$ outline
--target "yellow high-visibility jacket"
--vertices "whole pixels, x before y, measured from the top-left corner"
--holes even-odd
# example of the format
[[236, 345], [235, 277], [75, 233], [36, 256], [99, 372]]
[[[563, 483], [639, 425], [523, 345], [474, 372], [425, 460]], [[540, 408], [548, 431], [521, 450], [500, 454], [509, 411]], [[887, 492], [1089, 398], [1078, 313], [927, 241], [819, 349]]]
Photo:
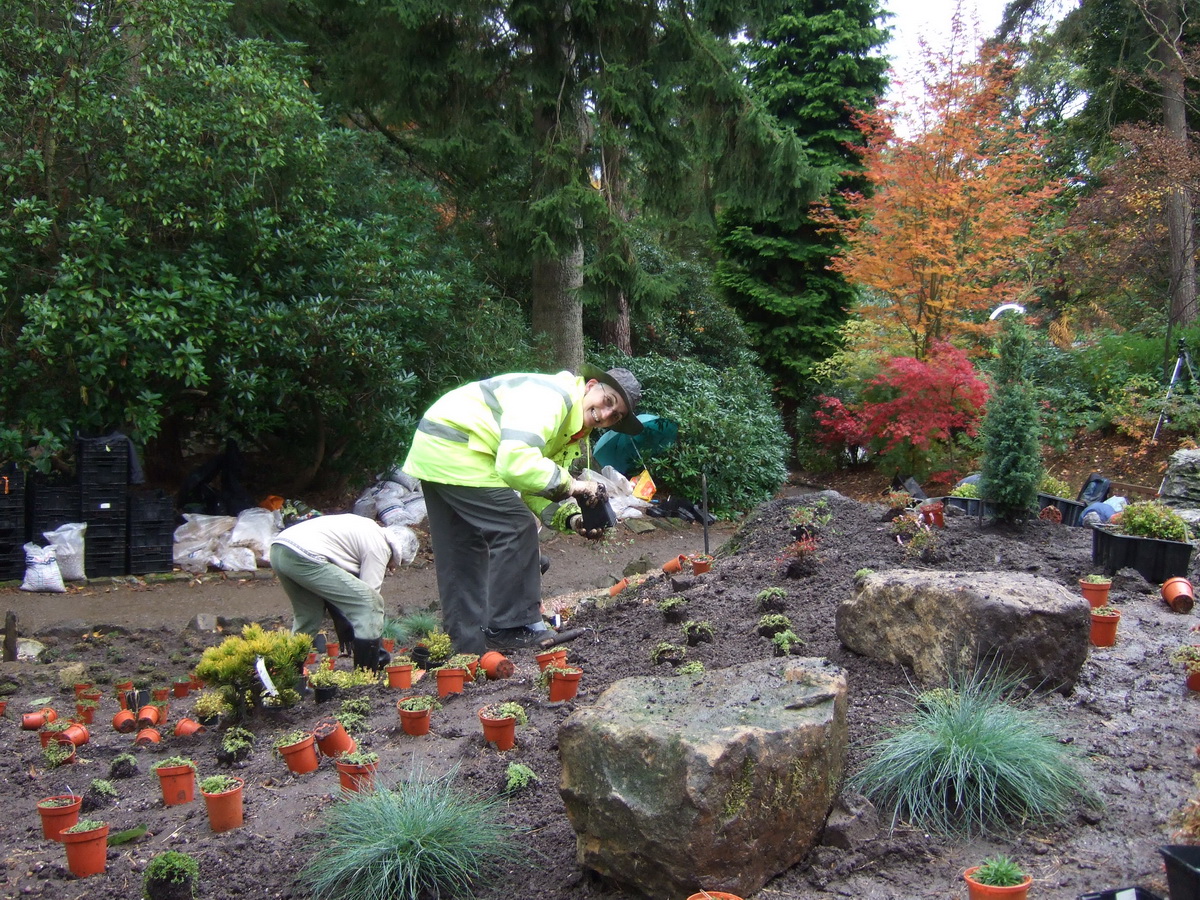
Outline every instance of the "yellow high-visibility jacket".
[[444, 484], [475, 487], [509, 487], [521, 493], [536, 513], [550, 501], [563, 500], [568, 495], [572, 478], [565, 465], [576, 455], [583, 428], [582, 400], [585, 392], [585, 380], [566, 370], [553, 375], [530, 373], [507, 374], [464, 385], [446, 394], [433, 404], [420, 421], [402, 471], [417, 478]]

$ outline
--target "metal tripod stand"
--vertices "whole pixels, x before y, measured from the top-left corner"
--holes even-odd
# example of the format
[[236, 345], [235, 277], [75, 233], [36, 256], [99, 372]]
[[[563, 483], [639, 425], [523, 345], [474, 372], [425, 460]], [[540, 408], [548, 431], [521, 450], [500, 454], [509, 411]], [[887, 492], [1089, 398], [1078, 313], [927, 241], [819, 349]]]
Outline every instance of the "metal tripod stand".
[[1196, 377], [1191, 358], [1186, 346], [1185, 339], [1181, 338], [1178, 341], [1178, 355], [1164, 400], [1164, 404], [1156, 425], [1152, 438], [1152, 442], [1156, 442], [1165, 418], [1167, 407], [1176, 384], [1182, 372], [1183, 366], [1186, 365], [1188, 374], [1193, 384], [1196, 384]]

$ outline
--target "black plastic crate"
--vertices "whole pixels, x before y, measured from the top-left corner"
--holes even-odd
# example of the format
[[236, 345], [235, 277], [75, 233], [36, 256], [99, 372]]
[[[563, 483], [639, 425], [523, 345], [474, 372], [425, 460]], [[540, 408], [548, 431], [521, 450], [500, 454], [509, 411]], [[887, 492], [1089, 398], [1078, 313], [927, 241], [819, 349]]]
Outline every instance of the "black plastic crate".
[[81, 498], [80, 504], [83, 521], [102, 521], [109, 520], [123, 523], [127, 521], [129, 508], [128, 494], [124, 489], [104, 488], [82, 484], [80, 488]]
[[85, 571], [89, 579], [97, 577], [110, 576], [118, 576], [128, 574], [127, 549], [123, 542], [118, 545], [101, 544], [96, 545], [89, 541], [85, 546]]
[[1080, 895], [1076, 900], [1163, 900], [1156, 894], [1139, 886], [1131, 886]]
[[1102, 527], [1093, 527], [1092, 532], [1092, 562], [1101, 567], [1110, 575], [1124, 567], [1133, 567], [1150, 583], [1159, 584], [1174, 576], [1187, 577], [1193, 547], [1190, 543], [1119, 534]]
[[81, 485], [89, 485], [125, 487], [129, 482], [129, 441], [124, 439], [112, 442], [101, 439], [79, 439], [77, 446], [77, 474]]
[[176, 513], [173, 498], [162, 491], [135, 491], [129, 493], [129, 518], [131, 526], [164, 523], [173, 530], [176, 523]]
[[173, 543], [173, 537], [174, 527], [166, 523], [146, 524], [130, 524], [128, 535], [128, 543], [131, 548], [148, 548], [162, 546], [171, 547]]
[[172, 545], [168, 542], [164, 548], [137, 548], [130, 546], [128, 556], [129, 560], [128, 573], [136, 575], [172, 572], [174, 567]]
[[1166, 867], [1169, 895], [1172, 900], [1200, 900], [1200, 846], [1190, 845], [1166, 845], [1158, 848]]
[[19, 529], [0, 527], [0, 580], [4, 581], [22, 579], [24, 574], [24, 550], [25, 536], [23, 528]]
[[80, 490], [78, 484], [44, 483], [36, 479], [30, 483], [28, 499], [27, 535], [39, 543], [43, 542], [43, 532], [55, 529], [64, 524], [83, 521], [80, 504]]

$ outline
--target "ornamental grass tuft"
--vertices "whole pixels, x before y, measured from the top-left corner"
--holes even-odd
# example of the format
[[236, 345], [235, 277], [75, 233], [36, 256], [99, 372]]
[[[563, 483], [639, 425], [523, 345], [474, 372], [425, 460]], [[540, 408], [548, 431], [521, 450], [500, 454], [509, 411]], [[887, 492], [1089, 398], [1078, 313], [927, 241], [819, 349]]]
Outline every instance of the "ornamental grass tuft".
[[497, 800], [474, 796], [453, 784], [454, 772], [438, 777], [419, 771], [394, 791], [383, 787], [357, 792], [328, 808], [314, 839], [312, 861], [300, 872], [300, 880], [310, 888], [313, 900], [416, 900], [428, 897], [472, 897], [472, 884], [503, 860], [510, 860], [522, 851], [509, 839], [513, 830], [499, 821], [501, 807]]
[[944, 835], [1003, 833], [1014, 827], [1063, 821], [1076, 802], [1099, 805], [1075, 754], [1055, 737], [1048, 722], [1033, 710], [1017, 705], [1013, 695], [1020, 682], [986, 667], [969, 676], [952, 679], [949, 688], [913, 695], [913, 708], [895, 731], [872, 747], [865, 767], [851, 780], [854, 786], [881, 807], [892, 810], [892, 829], [901, 820]]

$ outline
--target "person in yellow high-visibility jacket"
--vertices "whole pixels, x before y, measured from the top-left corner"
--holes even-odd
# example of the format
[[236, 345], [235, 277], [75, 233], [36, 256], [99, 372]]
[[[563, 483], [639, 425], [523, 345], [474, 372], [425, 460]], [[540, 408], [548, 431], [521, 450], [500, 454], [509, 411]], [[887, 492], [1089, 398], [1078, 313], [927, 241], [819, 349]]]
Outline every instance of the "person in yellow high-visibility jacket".
[[435, 402], [420, 421], [402, 471], [421, 480], [424, 491], [444, 625], [458, 653], [482, 653], [486, 648], [506, 650], [535, 646], [548, 635], [540, 613], [541, 578], [537, 514], [546, 525], [595, 539], [603, 535], [601, 529], [584, 529], [578, 503], [596, 501], [598, 483], [574, 479], [566, 465], [578, 452], [578, 446], [593, 428], [609, 428], [632, 435], [643, 428], [635, 413], [642, 391], [637, 379], [624, 367], [606, 371], [585, 364], [579, 376], [565, 370], [553, 375], [515, 372], [460, 386]]

